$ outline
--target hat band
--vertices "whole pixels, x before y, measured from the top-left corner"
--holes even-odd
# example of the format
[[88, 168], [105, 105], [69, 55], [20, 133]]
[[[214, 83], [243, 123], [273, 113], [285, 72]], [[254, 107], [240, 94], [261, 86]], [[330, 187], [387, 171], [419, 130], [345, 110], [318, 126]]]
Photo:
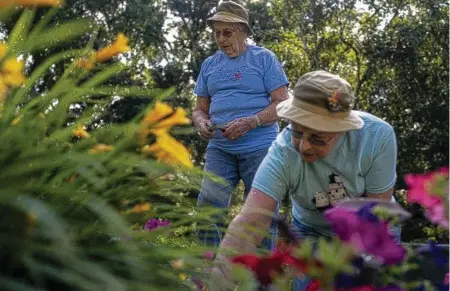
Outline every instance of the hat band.
[[218, 11], [211, 19], [211, 20], [215, 20], [213, 19], [218, 17], [216, 16], [223, 16], [235, 18], [239, 19], [245, 23], [247, 24], [248, 22], [248, 20], [243, 17], [240, 16], [235, 14], [223, 11]]
[[352, 110], [346, 111], [332, 112], [326, 109], [298, 99], [294, 98], [292, 104], [297, 107], [301, 108], [316, 114], [328, 117], [337, 118], [335, 117], [341, 118], [345, 118], [349, 116], [351, 111]]

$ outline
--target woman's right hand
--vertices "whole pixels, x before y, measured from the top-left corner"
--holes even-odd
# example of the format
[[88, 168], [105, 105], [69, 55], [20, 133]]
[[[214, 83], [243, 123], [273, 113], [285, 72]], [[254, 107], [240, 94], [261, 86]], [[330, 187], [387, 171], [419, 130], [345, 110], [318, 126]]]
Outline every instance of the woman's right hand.
[[213, 137], [214, 133], [214, 131], [209, 129], [209, 126], [210, 128], [212, 124], [210, 120], [202, 120], [200, 123], [198, 128], [200, 136], [205, 139], [209, 139]]

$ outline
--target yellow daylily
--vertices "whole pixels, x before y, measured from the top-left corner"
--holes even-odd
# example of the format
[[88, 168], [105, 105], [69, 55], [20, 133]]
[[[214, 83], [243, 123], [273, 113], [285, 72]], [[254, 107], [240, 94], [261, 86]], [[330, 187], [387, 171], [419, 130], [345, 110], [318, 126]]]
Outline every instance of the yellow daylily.
[[6, 56], [8, 49], [8, 48], [5, 42], [0, 41], [0, 60], [1, 60]]
[[3, 64], [1, 69], [4, 80], [5, 83], [12, 86], [20, 86], [25, 80], [25, 78], [22, 73], [24, 68], [24, 64], [23, 60], [18, 60], [15, 58], [8, 58]]
[[147, 141], [147, 137], [150, 132], [150, 131], [149, 127], [156, 122], [160, 120], [173, 113], [174, 109], [167, 104], [162, 102], [161, 103], [158, 99], [155, 104], [154, 107], [147, 112], [142, 121], [139, 132], [139, 143], [142, 145], [146, 143]]
[[0, 7], [5, 7], [11, 5], [31, 6], [37, 5], [40, 6], [57, 6], [62, 5], [64, 1], [60, 0], [4, 0], [0, 1]]
[[83, 68], [87, 70], [91, 70], [94, 66], [96, 61], [96, 54], [95, 52], [91, 52], [88, 57], [84, 57], [80, 58], [75, 61], [75, 65], [78, 67]]
[[164, 103], [158, 100], [155, 104], [153, 109], [149, 110], [145, 116], [143, 120], [143, 122], [149, 124], [154, 123], [169, 115], [173, 113], [173, 108], [171, 107], [166, 103]]
[[130, 211], [130, 212], [135, 213], [140, 213], [149, 211], [151, 208], [151, 204], [149, 202], [145, 202], [145, 203], [138, 204], [133, 207]]
[[88, 132], [85, 130], [84, 126], [80, 125], [77, 125], [76, 129], [72, 131], [72, 135], [75, 137], [82, 138], [88, 138], [90, 136]]
[[89, 154], [96, 154], [108, 152], [113, 150], [114, 148], [113, 146], [105, 144], [96, 144], [89, 150]]
[[166, 163], [170, 165], [182, 165], [189, 168], [193, 168], [193, 164], [190, 158], [188, 150], [180, 143], [174, 138], [168, 134], [163, 134], [157, 137], [156, 143], [149, 145], [144, 146], [141, 150], [144, 154], [150, 154], [156, 157], [157, 161]]
[[127, 52], [131, 49], [128, 45], [128, 39], [123, 33], [119, 33], [117, 36], [116, 40], [110, 45], [98, 51], [96, 55], [96, 61], [98, 62], [102, 62], [106, 61], [115, 56], [122, 53]]
[[176, 125], [188, 124], [190, 123], [190, 119], [186, 117], [186, 112], [185, 110], [181, 108], [177, 108], [176, 112], [174, 114], [158, 123], [152, 128], [152, 132], [156, 135], [160, 135], [165, 133], [169, 131], [171, 127], [175, 126]]

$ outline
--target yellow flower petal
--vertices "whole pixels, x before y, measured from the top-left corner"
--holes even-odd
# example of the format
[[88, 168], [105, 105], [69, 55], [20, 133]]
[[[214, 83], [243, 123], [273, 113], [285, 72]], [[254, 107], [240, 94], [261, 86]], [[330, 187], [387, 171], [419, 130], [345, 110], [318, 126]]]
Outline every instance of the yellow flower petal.
[[4, 78], [6, 83], [11, 86], [16, 87], [17, 87], [23, 84], [25, 80], [25, 77], [22, 73], [18, 72], [12, 72], [14, 73], [6, 74], [5, 74]]
[[154, 123], [169, 115], [173, 113], [173, 108], [168, 105], [169, 104], [158, 101], [157, 100], [154, 106], [154, 109], [149, 110], [145, 116], [143, 120], [143, 122], [147, 123], [148, 124]]
[[143, 203], [135, 205], [130, 211], [130, 212], [135, 213], [140, 213], [149, 211], [151, 208], [151, 204], [147, 202], [145, 203]]
[[15, 58], [9, 58], [3, 63], [2, 67], [2, 71], [5, 73], [15, 73], [22, 72], [24, 67], [24, 63], [23, 60], [18, 60]]
[[114, 148], [113, 146], [104, 144], [96, 144], [87, 152], [90, 154], [96, 154], [108, 152], [113, 150]]
[[58, 6], [62, 5], [64, 1], [60, 0], [3, 0], [1, 1], [0, 2], [0, 7], [5, 7], [11, 5], [34, 6], [34, 5], [43, 6]]
[[102, 62], [106, 61], [115, 56], [122, 53], [127, 52], [131, 49], [128, 45], [128, 39], [124, 34], [120, 33], [119, 33], [115, 41], [110, 45], [98, 51], [96, 57], [96, 61], [98, 62]]
[[83, 68], [87, 70], [91, 70], [94, 66], [96, 61], [96, 53], [94, 52], [88, 55], [90, 56], [83, 57], [76, 60], [75, 61], [75, 65], [80, 68]]
[[82, 138], [88, 138], [90, 136], [89, 134], [82, 125], [77, 125], [76, 129], [72, 131], [72, 135], [75, 137]]
[[174, 109], [165, 103], [163, 103], [158, 100], [155, 104], [153, 108], [148, 111], [144, 117], [140, 126], [139, 133], [139, 144], [142, 145], [146, 143], [147, 143], [147, 137], [150, 133], [149, 127], [156, 122], [173, 113]]
[[8, 49], [8, 48], [5, 42], [0, 41], [0, 60], [1, 60], [6, 56]]
[[1, 69], [4, 81], [7, 85], [18, 86], [20, 86], [25, 80], [25, 78], [22, 73], [24, 66], [24, 64], [23, 60], [18, 60], [15, 58], [8, 58], [3, 64]]
[[181, 108], [177, 108], [176, 112], [174, 114], [158, 123], [153, 127], [152, 132], [156, 135], [160, 135], [168, 132], [173, 126], [178, 125], [188, 124], [190, 123], [190, 119], [186, 117], [186, 112], [185, 110]]
[[150, 146], [144, 146], [141, 151], [146, 154], [151, 154], [156, 157], [157, 161], [163, 162], [170, 165], [182, 165], [189, 168], [193, 168], [193, 164], [190, 158], [188, 150], [180, 143], [174, 138], [168, 134], [162, 134], [157, 137], [156, 143]]

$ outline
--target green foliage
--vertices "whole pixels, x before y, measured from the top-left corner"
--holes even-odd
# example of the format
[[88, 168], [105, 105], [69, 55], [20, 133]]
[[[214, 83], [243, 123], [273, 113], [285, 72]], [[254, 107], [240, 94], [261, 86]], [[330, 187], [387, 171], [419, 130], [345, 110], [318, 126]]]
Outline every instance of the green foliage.
[[[182, 238], [198, 218], [193, 215], [193, 205], [184, 195], [185, 191], [198, 186], [199, 174], [197, 170], [186, 170], [170, 167], [142, 155], [137, 138], [140, 126], [139, 117], [125, 124], [102, 126], [83, 136], [75, 133], [83, 124], [88, 128], [95, 128], [98, 117], [114, 96], [139, 96], [154, 100], [167, 96], [172, 90], [146, 89], [134, 86], [104, 86], [108, 79], [128, 69], [126, 65], [114, 62], [98, 66], [90, 72], [79, 67], [76, 60], [90, 54], [90, 49], [70, 49], [53, 54], [35, 66], [27, 65], [28, 78], [20, 88], [9, 87], [6, 95], [0, 92], [0, 101], [4, 106], [0, 122], [0, 185], [0, 208], [2, 212], [0, 250], [0, 284], [3, 290], [162, 290], [178, 290], [191, 289], [191, 282], [185, 278], [197, 269], [188, 266], [201, 266], [200, 249], [192, 248], [188, 252], [180, 250], [180, 245], [168, 243], [162, 247], [160, 243], [175, 237]], [[58, 24], [57, 28], [47, 27], [48, 16], [34, 23], [35, 10], [24, 10], [7, 40], [9, 51], [7, 58], [15, 59], [17, 54], [23, 54], [23, 59], [32, 58], [31, 53], [55, 45], [59, 45], [96, 29], [82, 20]], [[172, 226], [148, 232], [143, 230], [144, 222], [153, 216], [172, 220]], [[53, 86], [46, 86], [35, 92], [35, 85], [42, 83], [57, 63], [65, 70], [54, 79]], [[69, 108], [82, 102], [93, 105], [74, 119]], [[186, 259], [186, 271], [172, 267], [169, 261], [180, 258]], [[135, 210], [134, 206], [150, 204], [149, 209]], [[110, 146], [104, 152], [95, 148], [100, 144]], [[6, 65], [6, 58], [0, 58], [0, 65]], [[5, 77], [0, 74], [0, 82]]]

